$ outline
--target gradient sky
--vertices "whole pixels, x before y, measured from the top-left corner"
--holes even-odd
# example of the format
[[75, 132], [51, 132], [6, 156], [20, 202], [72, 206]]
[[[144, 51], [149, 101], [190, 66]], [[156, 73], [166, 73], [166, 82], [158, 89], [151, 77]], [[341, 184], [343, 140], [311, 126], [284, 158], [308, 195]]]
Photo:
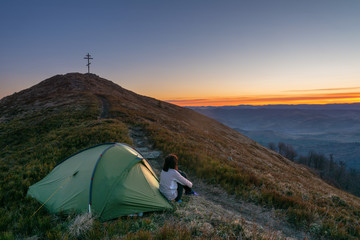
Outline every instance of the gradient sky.
[[235, 0], [184, 0], [180, 1], [164, 0], [116, 0], [93, 1], [85, 0], [0, 0], [0, 98], [29, 87], [56, 74], [87, 71], [83, 57], [89, 52], [94, 57], [90, 71], [135, 92], [181, 105], [212, 105], [325, 103], [360, 102], [360, 0], [339, 0], [262, 0]]

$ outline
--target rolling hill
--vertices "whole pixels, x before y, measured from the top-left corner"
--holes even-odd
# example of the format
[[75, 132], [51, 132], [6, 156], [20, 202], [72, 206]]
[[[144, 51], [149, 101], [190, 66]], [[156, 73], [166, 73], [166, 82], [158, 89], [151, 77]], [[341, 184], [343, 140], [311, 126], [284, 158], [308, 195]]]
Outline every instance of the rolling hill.
[[[295, 229], [299, 229], [311, 239], [356, 239], [360, 238], [359, 215], [360, 199], [325, 183], [307, 168], [294, 163], [225, 125], [194, 111], [134, 93], [94, 74], [70, 73], [49, 78], [30, 88], [0, 100], [0, 187], [0, 229], [2, 238], [9, 239], [30, 237], [36, 239], [67, 239], [73, 236], [69, 231], [69, 225], [73, 226], [75, 215], [61, 214], [54, 216], [42, 208], [36, 215], [32, 216], [41, 205], [26, 195], [28, 187], [48, 174], [56, 164], [77, 151], [98, 143], [109, 142], [123, 142], [135, 145], [133, 135], [134, 129], [141, 129], [152, 148], [165, 154], [174, 153], [179, 156], [181, 169], [185, 169], [203, 187], [199, 190], [202, 196], [198, 199], [186, 199], [183, 205], [175, 206], [174, 211], [147, 215], [143, 218], [131, 219], [120, 219], [105, 223], [96, 220], [91, 229], [86, 234], [86, 239], [153, 238], [158, 239], [171, 238], [177, 235], [179, 239], [200, 238], [214, 238], [273, 239], [270, 232], [253, 230], [249, 226], [240, 216], [236, 218], [240, 201], [256, 206], [266, 212], [273, 211], [276, 216], [286, 222], [278, 225], [279, 236], [297, 238], [304, 235], [287, 234], [281, 224], [288, 224]], [[220, 192], [223, 199], [214, 205], [208, 205], [207, 199], [214, 199]], [[228, 213], [216, 218], [217, 209], [222, 209], [226, 204]], [[267, 229], [267, 221], [258, 221], [259, 228]], [[208, 189], [220, 189], [212, 192]]]

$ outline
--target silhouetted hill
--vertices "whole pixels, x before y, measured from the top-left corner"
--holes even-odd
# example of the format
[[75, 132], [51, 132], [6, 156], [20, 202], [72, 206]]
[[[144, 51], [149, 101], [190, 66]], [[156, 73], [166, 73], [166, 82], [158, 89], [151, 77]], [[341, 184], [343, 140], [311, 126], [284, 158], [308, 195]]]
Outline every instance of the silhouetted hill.
[[[225, 125], [194, 111], [131, 92], [107, 80], [93, 74], [72, 73], [52, 77], [28, 89], [2, 99], [0, 103], [0, 156], [1, 182], [0, 203], [2, 207], [0, 218], [0, 230], [7, 236], [17, 236], [21, 238], [37, 235], [41, 238], [52, 238], [68, 236], [66, 227], [70, 220], [61, 216], [51, 221], [51, 215], [42, 209], [35, 218], [30, 217], [40, 205], [32, 199], [25, 197], [27, 188], [47, 174], [55, 165], [66, 157], [86, 147], [103, 142], [125, 142], [132, 144], [129, 132], [134, 128], [141, 128], [153, 146], [165, 154], [172, 153], [178, 154], [180, 167], [207, 184], [219, 186], [238, 199], [254, 204], [265, 209], [275, 209], [283, 219], [313, 238], [336, 239], [354, 239], [360, 237], [359, 216], [360, 199], [325, 183], [307, 168], [294, 163]], [[246, 231], [246, 224], [241, 219], [215, 220], [209, 215], [198, 213], [191, 218], [182, 214], [180, 205], [176, 214], [166, 213], [161, 217], [150, 215], [141, 223], [137, 222], [138, 234], [154, 234], [147, 227], [147, 223], [159, 226], [160, 232], [170, 234], [178, 229], [162, 218], [168, 217], [181, 223], [181, 230], [193, 238], [201, 236], [208, 238], [235, 237], [252, 238], [252, 234]], [[120, 233], [119, 226], [127, 226], [130, 230], [130, 222], [119, 221], [103, 225], [98, 222], [86, 238], [99, 239], [105, 236], [118, 237], [128, 234]], [[207, 219], [206, 225], [195, 225], [201, 219]], [[212, 199], [211, 193], [204, 192], [204, 198]], [[297, 237], [280, 228], [280, 233]], [[207, 230], [226, 228], [225, 232]], [[23, 223], [15, 224], [20, 218]], [[192, 221], [191, 228], [187, 223]], [[229, 199], [230, 210], [232, 200]]]

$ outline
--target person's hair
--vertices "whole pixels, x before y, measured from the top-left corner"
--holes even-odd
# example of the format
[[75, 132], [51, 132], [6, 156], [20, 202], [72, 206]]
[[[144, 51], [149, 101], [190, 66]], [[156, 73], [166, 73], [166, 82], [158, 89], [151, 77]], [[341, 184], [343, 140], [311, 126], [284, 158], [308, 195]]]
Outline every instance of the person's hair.
[[165, 159], [163, 169], [166, 173], [169, 169], [173, 169], [178, 170], [178, 157], [174, 154], [169, 154]]

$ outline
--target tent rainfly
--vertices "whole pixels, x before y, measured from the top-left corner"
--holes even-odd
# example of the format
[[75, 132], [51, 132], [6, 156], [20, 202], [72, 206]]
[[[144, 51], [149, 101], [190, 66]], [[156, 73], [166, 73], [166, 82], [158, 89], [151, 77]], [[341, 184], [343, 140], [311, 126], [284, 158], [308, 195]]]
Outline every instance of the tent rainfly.
[[52, 213], [63, 212], [89, 212], [97, 216], [103, 221], [105, 221], [119, 217], [142, 212], [159, 211], [172, 208], [168, 201], [163, 197], [159, 191], [159, 180], [149, 164], [138, 152], [131, 147], [125, 144], [113, 143], [105, 143], [88, 148], [69, 157], [59, 164], [44, 178], [30, 187], [27, 194], [38, 200], [41, 203]]

